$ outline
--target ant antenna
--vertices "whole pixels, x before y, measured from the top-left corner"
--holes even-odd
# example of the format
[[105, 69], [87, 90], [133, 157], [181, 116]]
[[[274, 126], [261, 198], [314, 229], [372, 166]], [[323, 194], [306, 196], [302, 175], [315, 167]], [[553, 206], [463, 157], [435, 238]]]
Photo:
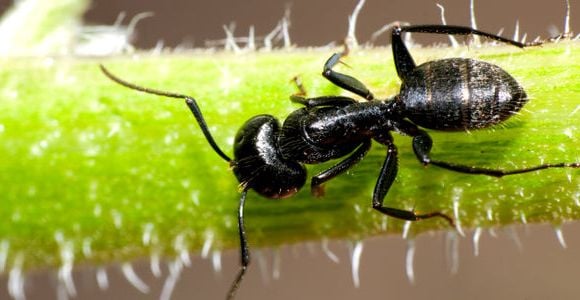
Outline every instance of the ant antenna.
[[195, 99], [189, 96], [181, 94], [157, 90], [140, 86], [126, 81], [114, 75], [100, 63], [100, 70], [111, 80], [121, 85], [131, 89], [151, 94], [172, 98], [184, 99], [187, 105], [193, 114], [206, 139], [215, 152], [223, 159], [227, 162], [231, 162], [233, 160], [225, 154], [219, 147], [213, 138], [209, 130]]

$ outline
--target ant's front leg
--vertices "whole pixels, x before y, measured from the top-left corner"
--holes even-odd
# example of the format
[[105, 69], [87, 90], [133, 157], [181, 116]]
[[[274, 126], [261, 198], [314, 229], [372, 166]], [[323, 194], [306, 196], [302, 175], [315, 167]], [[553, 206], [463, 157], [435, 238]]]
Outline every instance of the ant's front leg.
[[290, 100], [295, 103], [301, 104], [309, 108], [315, 107], [326, 106], [343, 107], [357, 102], [353, 99], [342, 96], [324, 96], [312, 98], [307, 98], [296, 95], [290, 96]]
[[230, 288], [226, 297], [227, 300], [233, 299], [243, 279], [250, 262], [250, 258], [249, 249], [246, 236], [244, 224], [244, 208], [247, 191], [243, 189], [239, 204], [238, 215], [238, 227], [240, 246], [240, 254], [241, 264], [240, 269]]
[[397, 150], [395, 146], [392, 142], [386, 143], [388, 148], [387, 152], [387, 156], [381, 170], [374, 190], [372, 204], [373, 208], [388, 216], [409, 221], [416, 221], [436, 217], [444, 218], [452, 227], [455, 227], [454, 221], [450, 216], [438, 211], [422, 214], [418, 214], [413, 211], [404, 210], [383, 206], [384, 199], [396, 177], [398, 171], [397, 156]]
[[307, 92], [299, 75], [295, 75], [291, 80], [294, 84], [298, 90], [298, 92], [297, 92], [291, 96], [291, 100], [293, 96], [305, 98], [307, 96]]
[[446, 162], [433, 160], [429, 156], [432, 145], [432, 140], [428, 134], [425, 131], [419, 130], [414, 134], [413, 141], [413, 149], [419, 161], [425, 165], [432, 164], [442, 168], [462, 173], [486, 175], [496, 177], [502, 177], [504, 176], [532, 172], [545, 169], [554, 168], [580, 168], [580, 162], [568, 163], [543, 164], [536, 166], [526, 168], [511, 170], [491, 169]]
[[298, 92], [290, 96], [290, 100], [295, 103], [301, 104], [309, 108], [313, 107], [326, 106], [343, 107], [357, 102], [353, 99], [342, 96], [324, 96], [312, 98], [306, 98], [307, 93], [305, 88], [299, 76], [294, 76], [292, 80], [298, 89]]
[[362, 160], [366, 155], [371, 147], [371, 139], [364, 141], [351, 155], [342, 161], [328, 169], [312, 177], [311, 182], [311, 192], [314, 196], [319, 197], [324, 195], [324, 189], [323, 184], [328, 181], [343, 173]]

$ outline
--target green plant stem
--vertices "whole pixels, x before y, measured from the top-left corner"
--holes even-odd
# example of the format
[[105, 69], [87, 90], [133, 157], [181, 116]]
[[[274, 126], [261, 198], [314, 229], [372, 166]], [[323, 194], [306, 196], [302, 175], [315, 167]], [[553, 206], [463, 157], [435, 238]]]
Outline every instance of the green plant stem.
[[[310, 95], [348, 94], [323, 79], [319, 74], [330, 51], [293, 50], [288, 52], [234, 54], [197, 52], [181, 55], [122, 57], [103, 60], [59, 58], [53, 59], [12, 59], [0, 61], [0, 221], [0, 252], [7, 254], [7, 263], [0, 270], [10, 270], [21, 256], [23, 269], [55, 267], [71, 260], [78, 264], [101, 264], [157, 255], [171, 257], [183, 251], [197, 251], [209, 242], [213, 251], [238, 247], [236, 213], [239, 196], [236, 180], [228, 166], [211, 150], [183, 101], [147, 95], [118, 86], [100, 74], [97, 63], [103, 63], [118, 76], [144, 86], [187, 94], [196, 98], [218, 143], [227, 153], [231, 153], [232, 139], [240, 125], [251, 116], [263, 113], [273, 114], [281, 120], [298, 106], [287, 100], [296, 90], [290, 80], [294, 75], [300, 75]], [[412, 49], [418, 62], [449, 56], [474, 56], [501, 66], [516, 77], [526, 89], [531, 98], [522, 113], [497, 128], [467, 133], [431, 133], [434, 141], [433, 157], [440, 160], [493, 168], [513, 169], [549, 162], [579, 162], [580, 110], [580, 61], [577, 41], [523, 50], [501, 47], [489, 49]], [[580, 218], [580, 178], [578, 169], [557, 169], [500, 178], [466, 175], [420, 165], [415, 159], [407, 137], [395, 136], [400, 155], [399, 174], [385, 202], [394, 207], [426, 212], [439, 210], [454, 216], [463, 229], [527, 222], [548, 222], [556, 224]], [[306, 187], [294, 198], [270, 201], [250, 192], [246, 208], [247, 233], [252, 248], [326, 238], [360, 239], [373, 235], [400, 232], [405, 222], [385, 217], [371, 208], [370, 199], [379, 169], [385, 156], [385, 148], [377, 144], [365, 159], [352, 170], [327, 184], [325, 197], [313, 198]], [[396, 75], [389, 49], [361, 49], [344, 59], [352, 68], [340, 67], [367, 84], [379, 98], [396, 94], [400, 83]], [[410, 234], [439, 229], [450, 230], [442, 219], [411, 223]], [[327, 164], [310, 168], [310, 175], [325, 168]]]

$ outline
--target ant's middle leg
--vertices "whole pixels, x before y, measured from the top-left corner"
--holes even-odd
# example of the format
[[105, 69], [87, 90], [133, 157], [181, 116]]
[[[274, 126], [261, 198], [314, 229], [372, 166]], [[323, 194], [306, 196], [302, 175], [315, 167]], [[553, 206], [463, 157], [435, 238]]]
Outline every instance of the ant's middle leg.
[[312, 177], [311, 182], [311, 192], [314, 196], [319, 197], [324, 195], [324, 191], [323, 184], [328, 181], [343, 173], [362, 160], [366, 155], [371, 147], [371, 139], [364, 141], [351, 155], [342, 161], [328, 169]]
[[454, 221], [450, 216], [438, 211], [422, 214], [418, 214], [413, 211], [404, 210], [383, 206], [384, 199], [396, 177], [398, 169], [397, 160], [397, 150], [394, 144], [392, 142], [387, 144], [388, 149], [387, 156], [381, 170], [374, 190], [372, 204], [373, 208], [386, 215], [400, 219], [411, 221], [416, 221], [436, 217], [440, 217], [444, 219], [453, 227], [455, 227]]
[[413, 139], [413, 149], [419, 161], [425, 165], [431, 164], [439, 167], [457, 172], [469, 174], [477, 174], [497, 177], [532, 172], [545, 169], [554, 168], [580, 168], [580, 162], [568, 163], [543, 164], [531, 167], [519, 169], [511, 170], [491, 169], [472, 166], [468, 166], [459, 164], [433, 160], [429, 156], [432, 145], [432, 140], [428, 134], [424, 131], [418, 130]]
[[335, 65], [339, 63], [341, 58], [346, 55], [347, 51], [333, 54], [325, 63], [322, 75], [334, 84], [344, 89], [354, 93], [368, 100], [373, 100], [374, 96], [364, 84], [357, 79], [351, 76], [337, 72], [332, 69]]

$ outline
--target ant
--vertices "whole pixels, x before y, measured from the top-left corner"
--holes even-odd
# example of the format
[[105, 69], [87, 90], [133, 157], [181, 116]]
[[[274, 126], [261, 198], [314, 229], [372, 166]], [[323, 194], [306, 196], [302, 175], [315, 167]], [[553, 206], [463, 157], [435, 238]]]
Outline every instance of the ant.
[[404, 32], [467, 35], [478, 35], [522, 48], [540, 43], [522, 43], [467, 27], [440, 25], [417, 25], [413, 26], [395, 26], [391, 33], [393, 57], [398, 75], [402, 82], [399, 94], [384, 100], [377, 100], [363, 83], [351, 76], [334, 71], [334, 67], [347, 52], [335, 53], [324, 64], [323, 76], [336, 85], [368, 100], [360, 102], [345, 96], [326, 96], [307, 98], [298, 94], [291, 96], [291, 100], [304, 106], [291, 113], [281, 125], [272, 115], [263, 114], [252, 117], [236, 133], [234, 145], [234, 160], [225, 154], [217, 145], [210, 132], [195, 99], [186, 95], [156, 90], [135, 85], [116, 77], [101, 65], [103, 73], [116, 83], [135, 90], [166, 97], [184, 99], [213, 150], [224, 160], [230, 164], [240, 184], [241, 195], [238, 213], [241, 267], [227, 295], [227, 300], [234, 297], [250, 263], [250, 256], [244, 224], [244, 206], [248, 190], [252, 189], [262, 196], [273, 199], [285, 198], [294, 195], [307, 181], [307, 173], [303, 164], [318, 164], [334, 159], [346, 157], [341, 161], [316, 175], [310, 180], [312, 193], [318, 196], [323, 194], [322, 185], [360, 162], [370, 149], [373, 140], [387, 147], [386, 158], [379, 174], [372, 198], [372, 207], [383, 214], [403, 220], [414, 221], [437, 217], [443, 218], [454, 228], [454, 221], [450, 216], [438, 211], [421, 214], [412, 211], [383, 206], [384, 199], [397, 175], [397, 150], [390, 132], [394, 132], [412, 137], [413, 150], [419, 162], [426, 166], [430, 164], [456, 172], [500, 177], [551, 168], [580, 168], [580, 162], [547, 164], [513, 170], [489, 169], [430, 159], [432, 140], [427, 132], [418, 127], [446, 131], [464, 131], [489, 127], [504, 121], [521, 109], [528, 99], [524, 89], [505, 71], [496, 65], [467, 58], [454, 58], [429, 61], [421, 65], [416, 65], [401, 37]]

